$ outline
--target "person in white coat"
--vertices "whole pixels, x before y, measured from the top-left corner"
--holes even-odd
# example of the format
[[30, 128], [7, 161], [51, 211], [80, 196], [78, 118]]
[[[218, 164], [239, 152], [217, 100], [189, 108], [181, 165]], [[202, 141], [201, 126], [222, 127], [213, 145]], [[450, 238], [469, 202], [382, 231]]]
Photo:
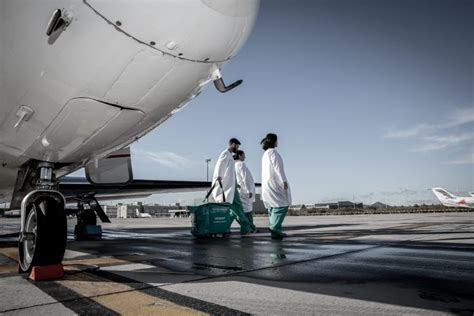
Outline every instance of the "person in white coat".
[[285, 173], [283, 159], [277, 151], [276, 148], [278, 144], [277, 135], [269, 133], [261, 142], [264, 152], [262, 159], [262, 199], [265, 206], [268, 210], [269, 218], [269, 228], [273, 239], [281, 239], [287, 236], [282, 231], [282, 224], [285, 217], [291, 204], [291, 194], [288, 180]]
[[234, 156], [237, 181], [239, 194], [240, 196], [244, 213], [248, 220], [251, 226], [252, 232], [257, 232], [256, 228], [253, 221], [253, 204], [255, 200], [255, 183], [251, 173], [244, 161], [246, 160], [245, 152], [239, 149]]
[[[247, 234], [252, 230], [248, 221], [243, 211], [239, 193], [237, 190], [237, 184], [233, 154], [238, 150], [241, 143], [235, 138], [231, 138], [228, 144], [228, 148], [221, 153], [216, 164], [213, 175], [213, 184], [217, 186], [217, 189], [213, 190], [213, 199], [217, 202], [224, 202], [224, 198], [222, 192], [224, 192], [225, 202], [231, 203], [232, 216], [238, 221], [241, 226], [241, 234]], [[220, 187], [216, 182], [222, 183], [222, 190]]]

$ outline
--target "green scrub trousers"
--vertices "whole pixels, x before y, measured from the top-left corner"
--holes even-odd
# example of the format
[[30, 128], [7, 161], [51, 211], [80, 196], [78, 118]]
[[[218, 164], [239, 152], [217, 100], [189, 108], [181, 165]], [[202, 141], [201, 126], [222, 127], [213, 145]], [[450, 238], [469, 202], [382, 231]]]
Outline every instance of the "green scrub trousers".
[[242, 204], [240, 198], [240, 196], [237, 190], [235, 190], [234, 197], [234, 199], [231, 205], [231, 225], [234, 219], [238, 220], [237, 221], [241, 226], [241, 233], [244, 234], [251, 232], [253, 230], [251, 226], [252, 226], [248, 220], [247, 217], [243, 211]]
[[253, 211], [249, 212], [246, 212], [244, 213], [246, 217], [250, 224], [252, 231], [255, 231], [256, 230], [256, 226], [254, 225], [253, 218]]
[[282, 224], [284, 219], [288, 212], [289, 207], [270, 207], [272, 208], [268, 208], [269, 220], [269, 227], [272, 231], [272, 236], [279, 237], [285, 236], [284, 235], [282, 231]]

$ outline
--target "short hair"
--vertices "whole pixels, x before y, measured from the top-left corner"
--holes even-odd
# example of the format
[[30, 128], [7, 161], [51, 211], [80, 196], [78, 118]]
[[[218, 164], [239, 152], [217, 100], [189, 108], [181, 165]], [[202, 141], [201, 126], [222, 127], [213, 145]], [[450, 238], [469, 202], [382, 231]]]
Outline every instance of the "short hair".
[[233, 155], [234, 160], [238, 160], [240, 157], [241, 156], [244, 154], [245, 154], [245, 152], [241, 150], [239, 150], [235, 152], [234, 157]]
[[237, 145], [241, 145], [240, 141], [239, 140], [235, 138], [231, 138], [229, 141], [229, 145], [235, 144]]
[[266, 150], [270, 148], [275, 148], [275, 147], [277, 140], [277, 135], [272, 133], [268, 133], [261, 141], [260, 143], [262, 146], [263, 150]]

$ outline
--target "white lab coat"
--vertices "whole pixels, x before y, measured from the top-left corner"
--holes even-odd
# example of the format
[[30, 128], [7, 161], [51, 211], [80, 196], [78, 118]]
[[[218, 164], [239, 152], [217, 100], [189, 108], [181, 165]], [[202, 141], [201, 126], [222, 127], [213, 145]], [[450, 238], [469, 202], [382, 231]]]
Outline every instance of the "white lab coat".
[[[270, 148], [265, 151], [262, 158], [262, 199], [266, 208], [275, 207], [286, 207], [291, 205], [291, 194], [289, 184], [284, 169], [283, 161], [276, 149]], [[284, 190], [284, 182], [288, 182], [288, 189]]]
[[[243, 161], [238, 160], [235, 162], [235, 166], [237, 181], [237, 183], [240, 187], [239, 191], [243, 209], [245, 213], [251, 212], [253, 209], [253, 203], [255, 200], [255, 183], [250, 171], [246, 165]], [[249, 193], [252, 193], [252, 198], [249, 198]]]
[[233, 202], [235, 189], [236, 189], [235, 183], [236, 183], [235, 167], [234, 160], [232, 154], [226, 148], [220, 155], [218, 159], [214, 170], [212, 182], [216, 184], [212, 194], [214, 201], [219, 202], [223, 202], [222, 191], [218, 183], [216, 183], [219, 176], [222, 178], [222, 184], [225, 196], [225, 201], [231, 203]]

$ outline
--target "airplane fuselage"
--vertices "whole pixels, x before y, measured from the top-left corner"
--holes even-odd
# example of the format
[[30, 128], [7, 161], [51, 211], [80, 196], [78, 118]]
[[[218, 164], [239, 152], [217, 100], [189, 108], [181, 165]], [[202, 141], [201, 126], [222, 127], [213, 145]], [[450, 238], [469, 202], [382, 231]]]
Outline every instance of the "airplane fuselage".
[[468, 208], [474, 208], [474, 198], [466, 197], [460, 197], [450, 200], [446, 200], [442, 202], [443, 205], [449, 207]]
[[[164, 122], [197, 96], [209, 81], [214, 70], [222, 67], [241, 47], [251, 31], [258, 9], [259, 1], [219, 1], [207, 0], [171, 1], [124, 1], [70, 0], [64, 1], [2, 0], [0, 7], [0, 198], [9, 196], [14, 186], [18, 168], [31, 159], [55, 163], [65, 166], [55, 171], [57, 176], [66, 174], [95, 159], [100, 158], [133, 142]], [[45, 35], [54, 10], [60, 10], [68, 25], [58, 29], [51, 36]]]
[[474, 197], [472, 196], [465, 196], [467, 197], [459, 196], [455, 195], [442, 188], [433, 188], [432, 190], [435, 195], [443, 205], [448, 207], [465, 208], [474, 208]]

